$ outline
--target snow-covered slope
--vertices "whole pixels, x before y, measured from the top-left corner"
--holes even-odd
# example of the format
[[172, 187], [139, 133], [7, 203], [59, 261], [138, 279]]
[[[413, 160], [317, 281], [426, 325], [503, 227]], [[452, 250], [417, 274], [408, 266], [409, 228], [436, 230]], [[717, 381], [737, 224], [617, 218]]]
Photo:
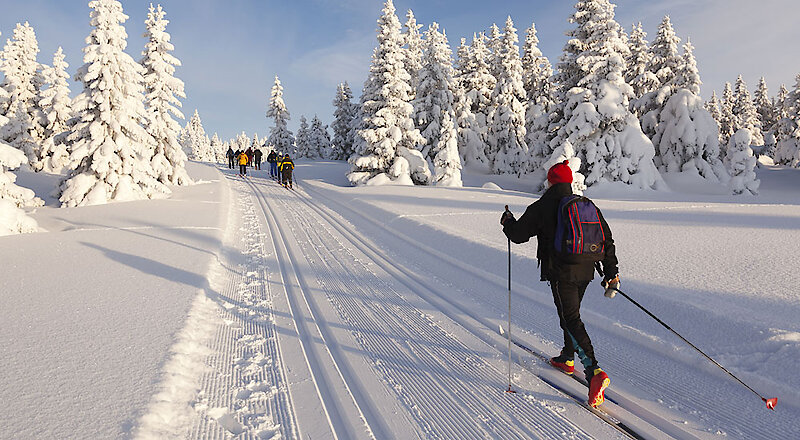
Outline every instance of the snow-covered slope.
[[[0, 399], [8, 404], [0, 423], [0, 438], [80, 437], [305, 438], [625, 438], [558, 388], [579, 395], [586, 390], [516, 346], [512, 357], [513, 395], [507, 394], [506, 341], [497, 329], [507, 327], [507, 243], [498, 222], [504, 204], [518, 214], [535, 199], [524, 180], [465, 172], [463, 188], [407, 187], [350, 187], [344, 177], [349, 165], [339, 162], [300, 162], [295, 192], [279, 187], [264, 170], [244, 180], [225, 170], [192, 163], [188, 171], [204, 184], [174, 189], [171, 199], [62, 210], [51, 197], [33, 216], [47, 232], [0, 238], [5, 293], [0, 296], [0, 322], [4, 322], [0, 368], [10, 380], [0, 382]], [[757, 170], [762, 183], [759, 197], [726, 196], [708, 186], [700, 196], [676, 192], [637, 192], [623, 186], [602, 186], [588, 191], [610, 223], [617, 244], [623, 290], [763, 394], [781, 399], [775, 412], [620, 296], [608, 300], [597, 283], [588, 289], [582, 313], [600, 361], [613, 380], [606, 409], [646, 438], [792, 438], [800, 428], [800, 381], [790, 367], [800, 360], [800, 297], [796, 292], [800, 215], [799, 170], [763, 167]], [[534, 243], [513, 246], [512, 335], [521, 343], [546, 354], [556, 354], [561, 335], [548, 286], [538, 281]], [[18, 181], [46, 199], [44, 176], [22, 173]]]

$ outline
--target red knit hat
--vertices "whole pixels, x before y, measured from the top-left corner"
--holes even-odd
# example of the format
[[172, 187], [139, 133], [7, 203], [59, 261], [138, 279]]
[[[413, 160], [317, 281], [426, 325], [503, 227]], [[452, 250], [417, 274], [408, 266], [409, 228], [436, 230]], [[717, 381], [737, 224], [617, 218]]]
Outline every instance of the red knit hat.
[[550, 168], [547, 174], [547, 178], [550, 184], [554, 185], [558, 183], [571, 183], [573, 180], [573, 176], [572, 171], [568, 164], [567, 160], [562, 162], [555, 165]]

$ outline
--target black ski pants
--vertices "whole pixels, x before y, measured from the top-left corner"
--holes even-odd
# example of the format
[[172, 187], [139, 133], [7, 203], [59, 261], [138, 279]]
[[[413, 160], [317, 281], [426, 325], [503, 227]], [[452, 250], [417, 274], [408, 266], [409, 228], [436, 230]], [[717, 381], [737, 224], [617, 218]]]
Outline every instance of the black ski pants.
[[551, 281], [550, 284], [564, 336], [564, 347], [561, 354], [571, 359], [577, 352], [585, 370], [592, 370], [598, 367], [591, 341], [580, 316], [580, 306], [586, 289], [590, 281]]

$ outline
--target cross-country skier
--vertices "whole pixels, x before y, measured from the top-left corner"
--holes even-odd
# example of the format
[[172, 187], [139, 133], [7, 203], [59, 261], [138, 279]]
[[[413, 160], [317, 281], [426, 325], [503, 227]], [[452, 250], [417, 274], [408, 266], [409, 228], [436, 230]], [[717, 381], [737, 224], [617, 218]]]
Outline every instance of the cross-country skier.
[[[594, 407], [604, 402], [604, 391], [610, 383], [608, 376], [598, 365], [591, 341], [580, 316], [580, 305], [587, 286], [594, 277], [595, 263], [590, 261], [568, 264], [556, 255], [555, 240], [558, 221], [559, 204], [564, 197], [572, 195], [573, 172], [566, 161], [552, 166], [547, 174], [549, 188], [537, 201], [530, 205], [518, 220], [507, 210], [500, 219], [505, 235], [513, 242], [519, 244], [526, 242], [535, 235], [538, 241], [537, 258], [541, 266], [541, 280], [549, 282], [564, 335], [564, 344], [560, 355], [551, 359], [550, 363], [565, 373], [572, 374], [574, 370], [574, 355], [576, 351], [585, 369], [586, 380], [589, 384], [589, 404]], [[597, 212], [602, 228], [604, 254], [600, 256], [605, 283], [619, 283], [618, 265], [611, 231], [598, 208]]]
[[283, 158], [280, 164], [281, 175], [281, 179], [283, 186], [288, 188], [292, 188], [292, 176], [294, 165], [293, 161], [290, 158], [289, 154], [286, 154]]
[[253, 157], [255, 169], [257, 170], [261, 170], [262, 157], [263, 155], [262, 151], [258, 148], [256, 148], [253, 153]]
[[267, 159], [268, 164], [269, 162], [270, 170], [270, 177], [275, 178], [276, 178], [278, 174], [277, 169], [277, 156], [276, 152], [273, 150], [268, 154]]
[[240, 167], [240, 171], [239, 176], [245, 177], [247, 172], [248, 159], [248, 155], [244, 152], [240, 152], [238, 156], [238, 162]]
[[232, 149], [233, 148], [229, 147], [226, 153], [226, 156], [228, 160], [228, 164], [230, 170], [234, 168], [234, 164], [236, 160], [236, 155]]

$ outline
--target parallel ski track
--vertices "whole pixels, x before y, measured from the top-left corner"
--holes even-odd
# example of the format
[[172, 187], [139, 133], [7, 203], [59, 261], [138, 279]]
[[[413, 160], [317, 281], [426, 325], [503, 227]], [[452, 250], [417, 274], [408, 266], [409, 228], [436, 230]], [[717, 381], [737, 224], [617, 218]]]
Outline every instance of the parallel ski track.
[[263, 235], [254, 208], [237, 205], [233, 209], [239, 208], [238, 216], [243, 220], [243, 225], [228, 238], [232, 246], [241, 247], [244, 260], [235, 264], [232, 257], [223, 255], [225, 266], [219, 267], [214, 280], [226, 280], [217, 288], [218, 294], [213, 299], [219, 303], [224, 324], [219, 325], [210, 346], [211, 352], [207, 363], [210, 368], [202, 376], [199, 404], [208, 409], [221, 408], [232, 410], [227, 414], [236, 422], [223, 422], [210, 416], [199, 418], [190, 434], [190, 438], [207, 439], [224, 439], [236, 434], [239, 439], [259, 439], [279, 432], [283, 437], [298, 438], [296, 418], [288, 391], [285, 370], [281, 363], [279, 342], [271, 308], [271, 298], [263, 264]]
[[[632, 438], [642, 438], [633, 428], [626, 425], [613, 410], [606, 408], [592, 409], [576, 396], [564, 389], [551, 382], [546, 380], [549, 385], [555, 387], [570, 398], [575, 400], [585, 408], [619, 431]], [[413, 283], [417, 284], [447, 304], [472, 319], [482, 327], [493, 329], [494, 325], [459, 304], [453, 302], [444, 295], [429, 286], [405, 268], [400, 269], [396, 263], [393, 263], [395, 270], [399, 271], [401, 277], [408, 278]], [[662, 429], [685, 438], [693, 438], [694, 436], [684, 431], [672, 429], [670, 423], [655, 414], [648, 414], [645, 420], [658, 429]], [[297, 195], [302, 199], [314, 210], [328, 219], [334, 226], [338, 226], [341, 233], [346, 233], [348, 228], [339, 220], [332, 216], [324, 209], [319, 207], [311, 198]], [[481, 331], [472, 325], [454, 317], [450, 314], [451, 318], [455, 320], [468, 331], [494, 347], [493, 342], [486, 337]], [[369, 248], [374, 254], [388, 262], [389, 260], [382, 251], [375, 249], [372, 244], [366, 242], [359, 237], [354, 236], [351, 239], [356, 246], [362, 248]], [[463, 263], [458, 262], [457, 267], [462, 270], [468, 270], [472, 273], [473, 268], [466, 268]], [[424, 298], [430, 299], [430, 295], [425, 295], [416, 288], [408, 286]], [[433, 252], [426, 246], [421, 244], [420, 249], [429, 253]], [[452, 263], [458, 260], [448, 258], [444, 260]], [[430, 303], [434, 306], [441, 309], [440, 305]], [[350, 208], [340, 204], [345, 209], [353, 210]], [[390, 231], [396, 235], [400, 235], [395, 231]], [[408, 236], [401, 238], [411, 240]], [[525, 368], [524, 362], [519, 364]], [[408, 285], [408, 281], [401, 281]], [[371, 221], [375, 221], [361, 215]]]
[[[390, 434], [385, 422], [375, 411], [369, 401], [368, 394], [360, 385], [353, 371], [344, 359], [344, 353], [331, 335], [331, 331], [326, 321], [322, 317], [313, 297], [311, 296], [303, 275], [297, 268], [297, 259], [288, 240], [289, 236], [271, 204], [260, 190], [258, 185], [249, 178], [244, 180], [252, 190], [269, 225], [282, 279], [290, 309], [301, 343], [304, 354], [333, 434], [338, 438], [344, 439], [367, 438], [387, 438]], [[337, 392], [334, 383], [341, 380], [360, 417], [361, 426], [348, 419], [341, 409], [343, 397]], [[325, 349], [321, 348], [312, 341], [314, 332], [322, 339]], [[328, 358], [338, 377], [334, 376], [324, 367]], [[275, 189], [286, 190], [274, 185], [270, 186]]]
[[[708, 387], [701, 383], [693, 383], [683, 378], [679, 387], [670, 382], [664, 382], [664, 371], [656, 370], [635, 369], [636, 359], [624, 353], [604, 352], [604, 358], [616, 357], [614, 364], [615, 370], [620, 371], [627, 381], [637, 388], [646, 390], [653, 395], [661, 396], [662, 400], [682, 412], [689, 413], [702, 420], [708, 421], [710, 425], [724, 427], [728, 434], [740, 438], [762, 439], [783, 438], [790, 438], [796, 435], [796, 431], [777, 432], [769, 423], [770, 413], [765, 417], [748, 417], [745, 423], [741, 416], [749, 413], [742, 406], [743, 402], [721, 392], [715, 387]], [[451, 256], [438, 251], [395, 229], [385, 228], [383, 224], [334, 198], [325, 197], [320, 190], [304, 184], [304, 189], [308, 194], [313, 193], [337, 205], [339, 209], [349, 212], [417, 249], [474, 277], [488, 283], [496, 285], [500, 289], [506, 289], [506, 280], [483, 269], [458, 260]], [[694, 434], [668, 421], [656, 413], [643, 408], [621, 405], [627, 410], [660, 429], [665, 429], [669, 432], [677, 430], [682, 438], [695, 438]], [[529, 313], [532, 307], [515, 307], [515, 319], [524, 322], [536, 322], [536, 318]], [[609, 390], [606, 396], [618, 403], [631, 401], [614, 390]], [[555, 341], [560, 341], [562, 335], [554, 329], [542, 329], [545, 337]], [[519, 295], [515, 295], [514, 299], [530, 303], [531, 299]], [[493, 329], [493, 324], [485, 322], [479, 318], [474, 318]], [[534, 291], [521, 286], [519, 287], [534, 296]], [[759, 401], [753, 408], [764, 409]], [[752, 396], [747, 395], [746, 403], [750, 401]]]
[[[302, 200], [304, 204], [290, 203], [287, 190], [278, 189], [278, 196], [272, 200], [283, 200], [282, 211], [293, 213], [289, 217], [300, 223], [294, 230], [295, 234], [304, 234], [306, 239], [298, 239], [298, 243], [314, 243], [303, 250], [306, 258], [313, 262], [315, 275], [324, 286], [328, 299], [350, 325], [359, 342], [367, 352], [375, 353], [374, 363], [389, 385], [394, 385], [399, 398], [408, 406], [430, 438], [475, 438], [477, 428], [488, 438], [552, 438], [564, 436], [565, 422], [575, 438], [587, 437], [578, 427], [558, 416], [544, 404], [539, 405], [521, 404], [500, 392], [506, 379], [505, 373], [483, 360], [488, 354], [475, 356], [470, 350], [435, 324], [429, 317], [411, 305], [389, 284], [376, 275], [364, 262], [360, 262], [329, 229], [337, 229], [353, 248], [377, 257], [375, 262], [385, 270], [392, 264], [384, 256], [349, 234], [337, 220], [329, 217], [299, 191], [290, 201]], [[419, 287], [411, 284], [404, 273], [389, 269], [388, 273], [420, 297]], [[491, 415], [496, 413], [511, 414], [518, 419], [509, 425], [500, 420], [492, 420]], [[321, 217], [309, 214], [309, 209], [324, 215], [327, 221], [320, 223]], [[462, 387], [465, 381], [471, 383], [469, 388]]]

